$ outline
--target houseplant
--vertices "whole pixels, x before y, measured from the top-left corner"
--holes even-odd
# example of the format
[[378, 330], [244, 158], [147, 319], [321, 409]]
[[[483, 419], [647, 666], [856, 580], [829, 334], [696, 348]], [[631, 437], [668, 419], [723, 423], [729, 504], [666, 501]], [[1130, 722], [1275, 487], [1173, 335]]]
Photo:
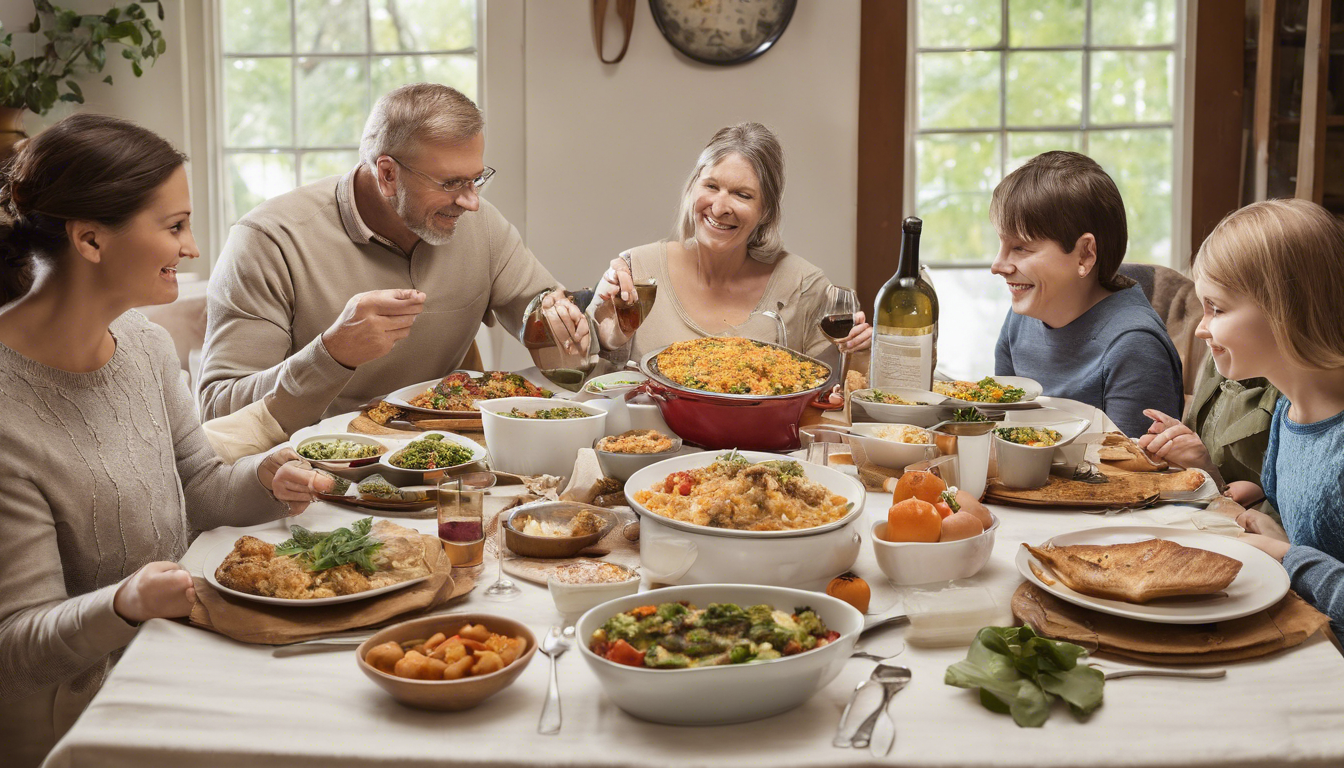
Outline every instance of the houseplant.
[[[113, 7], [101, 14], [79, 14], [52, 4], [49, 0], [34, 0], [35, 15], [27, 30], [34, 34], [41, 33], [33, 56], [21, 60], [14, 50], [12, 32], [0, 38], [0, 161], [9, 158], [14, 144], [26, 136], [21, 125], [25, 110], [45, 115], [58, 101], [84, 103], [84, 96], [74, 77], [82, 73], [101, 72], [105, 66], [109, 46], [121, 47], [121, 57], [129, 59], [134, 76], [142, 76], [144, 62], [152, 62], [167, 49], [163, 35], [150, 18], [144, 6], [155, 6], [159, 21], [165, 18], [161, 0], [144, 0]], [[111, 85], [113, 78], [109, 75], [102, 79]]]

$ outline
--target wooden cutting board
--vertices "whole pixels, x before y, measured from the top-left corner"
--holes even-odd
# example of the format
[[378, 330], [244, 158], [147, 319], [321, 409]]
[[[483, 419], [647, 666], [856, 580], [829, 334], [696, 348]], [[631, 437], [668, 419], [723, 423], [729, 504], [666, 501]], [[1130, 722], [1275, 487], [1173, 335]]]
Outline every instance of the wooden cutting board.
[[[405, 436], [428, 430], [450, 431], [461, 434], [465, 432], [481, 432], [483, 428], [481, 418], [451, 419], [439, 418], [429, 414], [405, 413], [395, 422], [400, 426], [391, 426], [379, 424], [368, 417], [368, 410], [364, 410], [348, 424], [347, 431], [363, 434], [394, 436]], [[409, 427], [400, 423], [409, 421]]]
[[1165, 492], [1193, 491], [1203, 484], [1205, 477], [1194, 469], [1168, 473], [1150, 472], [1105, 471], [1110, 482], [1098, 484], [1086, 483], [1051, 475], [1046, 485], [1038, 489], [1021, 490], [1008, 488], [992, 478], [986, 491], [985, 501], [1020, 506], [1061, 506], [1091, 508], [1140, 507], [1153, 503]]

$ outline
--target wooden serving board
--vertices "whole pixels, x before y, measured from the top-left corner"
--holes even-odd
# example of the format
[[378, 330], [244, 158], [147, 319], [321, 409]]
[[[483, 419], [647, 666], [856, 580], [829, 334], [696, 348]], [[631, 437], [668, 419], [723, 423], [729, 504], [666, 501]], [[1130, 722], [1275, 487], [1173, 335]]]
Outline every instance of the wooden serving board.
[[392, 436], [405, 436], [424, 431], [434, 430], [447, 431], [458, 433], [483, 431], [481, 418], [441, 418], [427, 414], [405, 412], [394, 422], [400, 426], [381, 425], [369, 418], [368, 411], [364, 410], [347, 425], [348, 431], [362, 434]]
[[1046, 485], [1040, 488], [1024, 490], [1007, 488], [996, 479], [991, 479], [984, 499], [990, 502], [1021, 506], [1060, 506], [1090, 508], [1142, 507], [1156, 502], [1163, 493], [1193, 490], [1204, 482], [1204, 477], [1194, 470], [1167, 473], [1151, 472], [1119, 472], [1111, 470], [1105, 472], [1109, 479], [1108, 483], [1092, 484], [1051, 475]]

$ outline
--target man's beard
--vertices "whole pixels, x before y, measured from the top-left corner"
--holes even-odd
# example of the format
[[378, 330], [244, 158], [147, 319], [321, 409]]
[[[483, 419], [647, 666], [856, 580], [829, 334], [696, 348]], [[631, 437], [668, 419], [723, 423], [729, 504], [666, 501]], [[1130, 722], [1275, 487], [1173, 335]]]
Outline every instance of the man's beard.
[[413, 204], [415, 202], [404, 186], [398, 184], [395, 194], [395, 210], [399, 217], [410, 231], [426, 243], [432, 246], [439, 246], [446, 245], [451, 239], [456, 228], [446, 231], [431, 224], [436, 212], [431, 212], [422, 220], [417, 220], [417, 206]]

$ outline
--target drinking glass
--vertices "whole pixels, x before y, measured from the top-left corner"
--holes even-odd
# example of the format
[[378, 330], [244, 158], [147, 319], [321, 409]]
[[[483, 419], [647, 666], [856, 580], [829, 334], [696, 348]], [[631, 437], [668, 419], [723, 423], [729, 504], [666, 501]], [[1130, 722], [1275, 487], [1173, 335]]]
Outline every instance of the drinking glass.
[[502, 566], [507, 550], [504, 537], [505, 515], [501, 512], [496, 519], [496, 536], [490, 538], [488, 545], [497, 561], [497, 580], [482, 593], [486, 599], [499, 602], [510, 601], [516, 599], [522, 595], [522, 591], [509, 579], [504, 576]]
[[[855, 324], [855, 315], [858, 310], [857, 296], [853, 289], [831, 285], [827, 288], [825, 301], [819, 326], [823, 334], [838, 344], [848, 337]], [[841, 348], [840, 368], [841, 382], [847, 369], [848, 353]]]
[[439, 482], [437, 503], [438, 535], [453, 567], [475, 567], [482, 565], [485, 539], [483, 522], [484, 490], [464, 489], [459, 477], [447, 477]]
[[640, 278], [634, 280], [635, 294], [629, 301], [622, 300], [619, 293], [611, 297], [611, 301], [614, 307], [618, 325], [622, 334], [629, 340], [647, 318], [655, 302], [658, 288], [655, 278]]

